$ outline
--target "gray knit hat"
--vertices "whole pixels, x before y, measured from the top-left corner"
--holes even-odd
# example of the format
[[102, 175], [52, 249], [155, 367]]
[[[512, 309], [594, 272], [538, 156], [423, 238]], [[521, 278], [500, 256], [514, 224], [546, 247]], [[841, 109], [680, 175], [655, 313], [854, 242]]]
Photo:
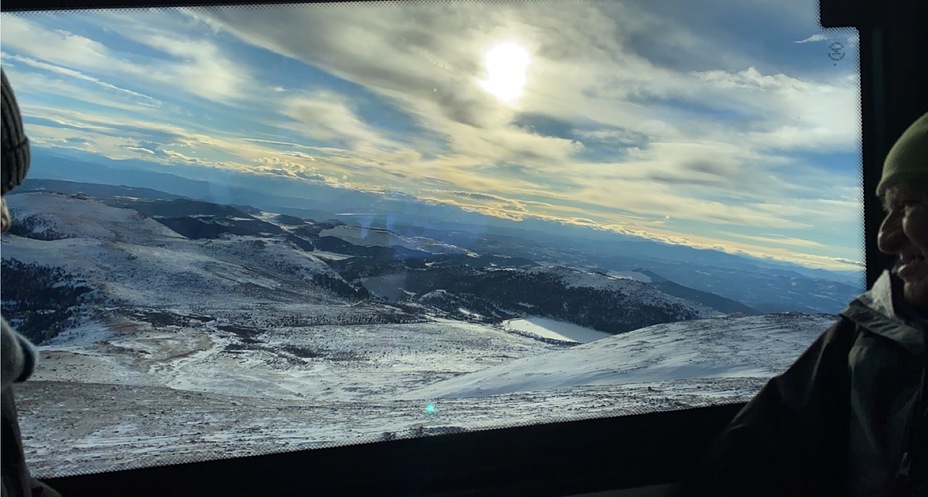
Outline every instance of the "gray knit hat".
[[30, 152], [28, 139], [25, 135], [18, 105], [11, 87], [4, 72], [0, 68], [0, 79], [2, 79], [2, 102], [0, 102], [0, 113], [2, 113], [2, 183], [0, 183], [4, 195], [17, 186], [25, 179], [30, 163]]

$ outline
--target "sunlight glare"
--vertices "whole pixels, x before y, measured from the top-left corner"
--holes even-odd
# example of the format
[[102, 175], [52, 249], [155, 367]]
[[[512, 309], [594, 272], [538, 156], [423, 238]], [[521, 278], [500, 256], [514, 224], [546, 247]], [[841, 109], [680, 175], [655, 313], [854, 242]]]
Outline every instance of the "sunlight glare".
[[486, 52], [485, 59], [485, 64], [488, 78], [480, 82], [482, 87], [502, 101], [507, 103], [511, 103], [521, 96], [526, 82], [526, 73], [529, 63], [529, 55], [525, 49], [513, 43], [504, 43], [495, 46]]

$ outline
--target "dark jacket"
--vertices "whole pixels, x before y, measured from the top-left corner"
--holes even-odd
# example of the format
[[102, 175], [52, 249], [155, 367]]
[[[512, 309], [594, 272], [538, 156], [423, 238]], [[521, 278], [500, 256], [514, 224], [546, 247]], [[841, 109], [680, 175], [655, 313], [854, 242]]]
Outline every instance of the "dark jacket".
[[927, 496], [925, 438], [926, 433], [925, 400], [926, 338], [923, 326], [907, 322], [896, 313], [893, 298], [898, 282], [886, 272], [870, 291], [850, 303], [837, 322], [815, 341], [786, 372], [770, 380], [725, 429], [692, 475], [677, 491], [680, 496], [894, 496]]
[[61, 497], [57, 492], [30, 476], [25, 460], [11, 383], [25, 381], [33, 371], [36, 359], [35, 350], [29, 341], [11, 329], [4, 320], [0, 317], [0, 331], [2, 331], [2, 347], [0, 347], [0, 379], [2, 386], [0, 393], [0, 441], [0, 455], [2, 455], [2, 486], [0, 490], [1, 497]]

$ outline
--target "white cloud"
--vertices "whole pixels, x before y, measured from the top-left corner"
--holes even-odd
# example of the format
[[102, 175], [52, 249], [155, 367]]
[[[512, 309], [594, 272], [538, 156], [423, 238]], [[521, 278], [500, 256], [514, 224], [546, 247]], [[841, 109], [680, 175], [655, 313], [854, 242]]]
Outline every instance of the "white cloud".
[[795, 238], [791, 238], [779, 236], [763, 236], [747, 235], [739, 233], [727, 232], [725, 235], [737, 238], [759, 242], [765, 245], [780, 245], [789, 247], [812, 248], [822, 248], [826, 246], [821, 243], [810, 240]]
[[[367, 4], [362, 8], [327, 5], [294, 8], [186, 10], [183, 20], [153, 14], [149, 19], [122, 12], [106, 22], [119, 22], [121, 34], [158, 52], [162, 60], [131, 61], [92, 39], [76, 39], [82, 48], [75, 65], [29, 52], [29, 58], [106, 82], [102, 74], [150, 75], [156, 88], [170, 87], [220, 102], [238, 104], [264, 127], [277, 127], [285, 140], [272, 133], [245, 137], [215, 129], [225, 125], [201, 123], [194, 134], [193, 116], [180, 128], [192, 138], [176, 144], [238, 159], [225, 162], [241, 168], [323, 176], [373, 189], [393, 188], [413, 194], [419, 189], [438, 200], [511, 217], [521, 204], [530, 215], [655, 231], [684, 220], [722, 226], [813, 227], [808, 214], [822, 208], [826, 219], [844, 219], [858, 204], [820, 204], [793, 202], [800, 193], [809, 194], [806, 163], [781, 156], [783, 152], [845, 152], [859, 147], [857, 80], [852, 76], [825, 79], [755, 63], [738, 45], [725, 45], [671, 13], [643, 14], [652, 3], [578, 3], [567, 9], [551, 4], [494, 4], [491, 17], [485, 4], [427, 4], [411, 9], [402, 4]], [[248, 67], [218, 42], [231, 33], [245, 42], [310, 64], [382, 98], [414, 120], [429, 136], [399, 135], [365, 121], [361, 101], [310, 84], [267, 85], [267, 92], [254, 92], [257, 67]], [[479, 86], [485, 49], [503, 40], [521, 45], [531, 56], [523, 98], [506, 106]], [[543, 136], [512, 122], [524, 113], [566, 123], [562, 136]], [[818, 170], [823, 185], [820, 194], [832, 199], [842, 187]], [[491, 194], [500, 200], [454, 197], [454, 190]], [[258, 101], [271, 112], [254, 118]], [[664, 52], [649, 53], [657, 36]], [[531, 195], [538, 203], [511, 203]], [[695, 237], [666, 230], [660, 236]], [[45, 30], [66, 40], [77, 35]], [[102, 68], [99, 58], [111, 61], [113, 67]], [[795, 43], [824, 41], [813, 36]], [[618, 156], [604, 156], [610, 145]], [[88, 120], [102, 127], [103, 119]], [[275, 122], [274, 113], [287, 119]]]
[[230, 103], [248, 96], [247, 89], [254, 88], [248, 70], [221, 52], [215, 44], [203, 39], [182, 39], [180, 33], [156, 33], [151, 23], [142, 22], [157, 15], [151, 12], [144, 17], [125, 15], [119, 17], [119, 35], [147, 45], [167, 55], [172, 56], [172, 60], [150, 59], [142, 63], [138, 57], [134, 62], [125, 54], [110, 48], [99, 41], [63, 30], [46, 28], [37, 21], [17, 16], [3, 16], [4, 50], [29, 56], [38, 62], [74, 71], [69, 73], [59, 70], [59, 74], [85, 79], [90, 78], [102, 82], [114, 77], [131, 78], [134, 82], [156, 86], [162, 90], [166, 87], [175, 92], [187, 92], [208, 100]]
[[202, 39], [179, 38], [170, 34], [152, 32], [148, 29], [134, 26], [123, 33], [126, 37], [147, 45], [173, 57], [173, 62], [160, 62], [161, 66], [149, 76], [160, 82], [211, 100], [228, 103], [244, 98], [251, 94], [257, 85], [253, 82], [248, 70], [228, 56], [213, 42]]
[[282, 100], [282, 113], [298, 125], [294, 129], [310, 138], [329, 142], [346, 143], [352, 147], [393, 146], [394, 144], [358, 117], [348, 101], [342, 96], [334, 92], [322, 91], [314, 93], [299, 95]]
[[4, 52], [1, 58], [23, 63], [29, 66], [76, 79], [91, 82], [105, 89], [114, 91], [128, 96], [137, 97], [139, 105], [157, 106], [161, 104], [159, 100], [149, 96], [102, 81], [99, 79], [84, 74], [78, 71], [40, 61], [26, 57], [14, 55], [10, 55]]
[[62, 30], [48, 29], [19, 15], [5, 15], [0, 18], [2, 25], [4, 50], [13, 50], [17, 52], [30, 55], [38, 59], [74, 69], [86, 67], [98, 68], [121, 64], [119, 60], [112, 57], [110, 52], [102, 43]]
[[747, 138], [743, 145], [751, 145], [760, 149], [775, 148], [783, 150], [847, 151], [859, 148], [860, 128], [858, 82], [854, 76], [843, 76], [832, 79], [829, 83], [817, 82], [781, 74], [763, 74], [753, 67], [741, 71], [731, 72], [713, 70], [697, 73], [696, 77], [708, 85], [707, 91], [722, 90], [725, 95], [720, 97], [745, 109], [749, 109], [765, 118], [754, 125], [754, 129], [744, 130], [747, 136], [730, 129], [718, 129], [730, 137]]
[[819, 33], [820, 34], [815, 34], [808, 37], [802, 40], [796, 41], [793, 43], [802, 44], [807, 43], [820, 42], [829, 40], [829, 36]]

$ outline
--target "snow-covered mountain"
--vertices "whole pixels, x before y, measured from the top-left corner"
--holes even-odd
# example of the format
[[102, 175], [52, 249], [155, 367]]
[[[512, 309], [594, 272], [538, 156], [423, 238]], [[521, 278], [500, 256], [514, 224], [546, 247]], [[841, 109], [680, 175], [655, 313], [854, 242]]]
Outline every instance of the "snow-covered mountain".
[[658, 323], [718, 316], [721, 312], [700, 303], [668, 295], [642, 282], [578, 269], [554, 266], [504, 266], [497, 262], [486, 264], [479, 257], [450, 264], [441, 255], [422, 259], [381, 261], [359, 260], [338, 261], [332, 264], [346, 280], [357, 283], [381, 298], [396, 301], [412, 301], [430, 306], [441, 312], [443, 317], [495, 323], [515, 317], [530, 315], [562, 320], [609, 333], [619, 333]]
[[726, 317], [656, 325], [594, 341], [568, 349], [512, 361], [505, 364], [429, 385], [403, 396], [408, 399], [479, 397], [511, 393], [583, 386], [632, 384], [726, 377], [769, 378], [784, 371], [798, 356], [797, 352], [806, 348], [833, 323], [836, 317], [829, 315], [770, 314], [737, 318]]
[[[44, 192], [11, 195], [9, 202], [15, 218], [13, 235], [3, 240], [3, 255], [9, 279], [22, 269], [11, 261], [63, 271], [62, 280], [79, 281], [93, 291], [93, 308], [125, 309], [133, 307], [158, 308], [169, 314], [209, 314], [208, 309], [227, 307], [234, 296], [245, 300], [244, 308], [257, 300], [355, 306], [372, 315], [392, 314], [396, 304], [426, 320], [431, 316], [494, 324], [517, 317], [540, 316], [564, 321], [610, 333], [624, 332], [651, 324], [716, 316], [721, 312], [701, 304], [665, 294], [643, 282], [571, 268], [532, 265], [526, 261], [475, 254], [446, 243], [393, 235], [387, 231], [349, 228], [336, 221], [319, 222], [250, 209], [182, 199], [149, 199], [120, 195], [97, 199], [87, 195]], [[16, 306], [6, 311], [16, 318]]]
[[[46, 193], [12, 195], [8, 201], [14, 214], [14, 235], [3, 238], [2, 259], [60, 268], [96, 289], [112, 303], [125, 307], [178, 306], [186, 311], [237, 294], [250, 298], [267, 298], [284, 294], [317, 302], [343, 302], [346, 294], [353, 293], [347, 283], [323, 261], [309, 253], [295, 249], [282, 238], [237, 235], [205, 240], [191, 240], [135, 209], [113, 207], [92, 198]], [[339, 295], [333, 296], [323, 288], [342, 288]]]
[[351, 226], [336, 220], [312, 220], [240, 206], [224, 206], [138, 190], [127, 192], [108, 186], [91, 195], [34, 192], [9, 196], [15, 229], [1, 240], [3, 313], [41, 345], [39, 368], [30, 381], [16, 387], [31, 468], [40, 476], [165, 464], [183, 459], [222, 457], [593, 416], [615, 415], [642, 409], [667, 409], [746, 399], [801, 352], [833, 317], [786, 315], [723, 318], [706, 295], [675, 287], [676, 294], [693, 296], [702, 302], [671, 296], [652, 285], [656, 274], [607, 274], [494, 253], [478, 253], [449, 242]]

